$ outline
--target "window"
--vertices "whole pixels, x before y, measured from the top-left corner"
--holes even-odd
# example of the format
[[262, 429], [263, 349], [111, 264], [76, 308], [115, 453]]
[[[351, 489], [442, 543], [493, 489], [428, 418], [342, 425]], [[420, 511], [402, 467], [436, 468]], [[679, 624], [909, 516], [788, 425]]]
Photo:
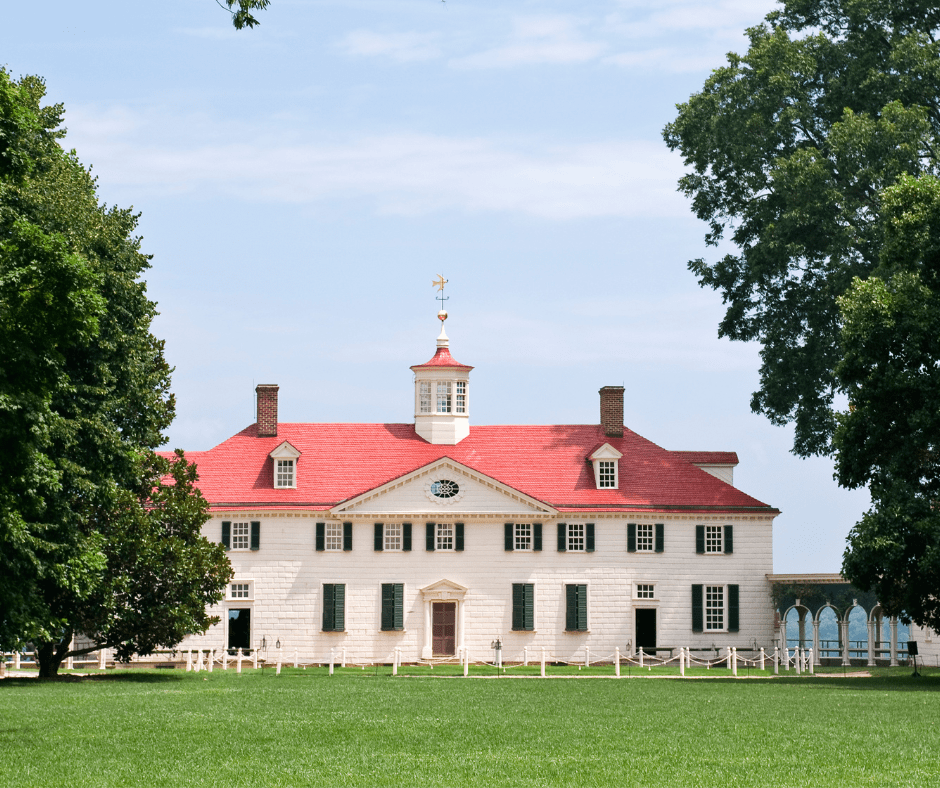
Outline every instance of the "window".
[[738, 584], [720, 585], [692, 585], [692, 632], [716, 631], [739, 632], [739, 588]]
[[323, 584], [323, 622], [322, 627], [323, 631], [345, 631], [345, 584]]
[[452, 384], [448, 381], [437, 381], [437, 413], [451, 413]]
[[534, 631], [534, 583], [512, 583], [512, 631]]
[[386, 583], [381, 586], [382, 605], [381, 618], [381, 631], [403, 631], [403, 583]]
[[542, 551], [542, 523], [506, 523], [504, 527], [504, 550], [509, 551]]
[[641, 552], [653, 551], [654, 547], [654, 533], [652, 524], [637, 524], [636, 551]]
[[228, 550], [260, 550], [260, 521], [240, 522], [222, 521], [222, 545]]
[[652, 584], [637, 584], [636, 589], [636, 599], [648, 599], [650, 600], [655, 599], [655, 586]]
[[595, 548], [595, 532], [593, 523], [577, 524], [558, 523], [558, 552], [570, 551], [577, 552], [593, 552]]
[[402, 528], [400, 524], [386, 524], [384, 531], [384, 550], [391, 551], [399, 551], [402, 547]]
[[455, 412], [463, 414], [467, 412], [467, 383], [464, 381], [456, 381], [456, 405]]
[[724, 630], [724, 586], [705, 586], [705, 631]]
[[231, 583], [229, 589], [229, 599], [249, 599], [252, 597], [250, 583]]
[[630, 523], [627, 527], [627, 552], [664, 552], [664, 524], [660, 523], [655, 524], [636, 524]]
[[250, 530], [250, 524], [247, 522], [232, 522], [232, 532], [231, 549], [236, 550], [245, 550], [249, 549]]
[[275, 486], [278, 488], [291, 488], [295, 487], [294, 463], [294, 459], [276, 459], [276, 475]]
[[432, 412], [431, 393], [431, 383], [423, 380], [419, 385], [419, 412], [423, 414], [429, 414]]
[[520, 550], [524, 551], [532, 549], [532, 529], [531, 524], [525, 523], [520, 523], [514, 525], [514, 550]]
[[443, 551], [464, 551], [464, 523], [436, 523], [428, 522], [426, 526], [426, 550], [430, 552], [438, 550]]
[[351, 551], [353, 544], [352, 523], [348, 522], [340, 523], [321, 523], [316, 523], [315, 551]]
[[437, 524], [436, 539], [436, 544], [435, 549], [439, 551], [454, 550], [454, 530], [452, 524]]
[[587, 584], [568, 584], [565, 586], [566, 592], [566, 631], [587, 631]]
[[733, 525], [696, 525], [696, 552], [700, 554], [733, 554]]
[[723, 551], [722, 544], [722, 531], [721, 526], [706, 525], [705, 528], [705, 553], [720, 553]]
[[604, 460], [599, 461], [598, 478], [598, 488], [617, 488], [617, 466], [615, 461], [611, 460]]
[[441, 479], [431, 483], [430, 490], [432, 495], [438, 498], [445, 499], [453, 498], [459, 494], [459, 485], [454, 481], [446, 479]]
[[291, 489], [297, 487], [298, 463], [301, 452], [288, 441], [284, 441], [268, 454], [273, 459], [273, 486], [277, 489]]

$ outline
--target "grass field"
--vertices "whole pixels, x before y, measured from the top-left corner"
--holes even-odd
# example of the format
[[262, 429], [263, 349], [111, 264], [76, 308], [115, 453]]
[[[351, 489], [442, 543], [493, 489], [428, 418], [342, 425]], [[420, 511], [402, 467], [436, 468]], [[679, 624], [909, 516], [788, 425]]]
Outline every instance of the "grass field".
[[48, 682], [16, 677], [0, 681], [0, 786], [274, 786], [669, 785], [692, 786], [921, 786], [940, 785], [940, 671], [928, 669], [922, 678], [912, 678], [908, 669], [880, 670], [872, 678], [843, 678], [839, 669], [830, 676], [733, 679], [724, 671], [698, 672], [710, 680], [656, 680], [638, 676], [610, 679], [610, 667], [580, 671], [581, 680], [496, 677], [462, 679], [451, 669], [410, 671], [424, 675], [390, 677], [390, 669], [338, 669], [331, 678], [325, 669], [265, 671], [197, 673], [117, 671], [95, 680]]

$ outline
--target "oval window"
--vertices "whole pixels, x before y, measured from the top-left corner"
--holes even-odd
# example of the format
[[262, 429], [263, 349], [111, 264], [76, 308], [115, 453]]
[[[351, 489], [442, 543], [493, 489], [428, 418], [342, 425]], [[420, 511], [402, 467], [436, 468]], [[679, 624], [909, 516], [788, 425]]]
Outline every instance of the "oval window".
[[459, 490], [457, 483], [446, 479], [442, 479], [436, 481], [431, 484], [430, 490], [433, 495], [439, 498], [447, 499], [452, 498], [458, 494]]

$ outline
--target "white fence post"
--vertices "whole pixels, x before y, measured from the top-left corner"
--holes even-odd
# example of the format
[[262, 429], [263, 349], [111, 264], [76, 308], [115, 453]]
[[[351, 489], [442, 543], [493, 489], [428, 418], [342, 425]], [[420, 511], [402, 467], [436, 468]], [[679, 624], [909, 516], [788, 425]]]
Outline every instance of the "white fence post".
[[214, 649], [209, 649], [207, 656], [207, 669], [209, 673], [213, 672], [214, 668], [214, 663], [215, 655]]
[[346, 666], [346, 647], [344, 646], [342, 647], [341, 660], [341, 667], [345, 668]]
[[524, 646], [524, 655], [523, 666], [527, 666], [528, 664], [528, 646]]
[[796, 647], [794, 657], [794, 663], [796, 675], [801, 675], [802, 660], [802, 656], [800, 653], [800, 649]]
[[615, 647], [615, 676], [619, 678], [621, 676], [620, 661], [620, 651], [619, 647]]
[[329, 674], [330, 676], [334, 675], [334, 667], [335, 653], [335, 649], [331, 648], [330, 651]]
[[542, 647], [541, 652], [541, 663], [540, 676], [544, 678], [546, 675], [546, 656], [545, 649], [546, 648]]
[[638, 657], [639, 655], [639, 667], [642, 668], [644, 667], [644, 652], [642, 647], [640, 647]]
[[679, 662], [680, 672], [680, 676], [685, 677], [685, 651], [684, 647], [680, 647]]
[[21, 667], [21, 653], [17, 650], [14, 654], [14, 662], [13, 666], [15, 670], [19, 670]]
[[462, 656], [463, 656], [463, 674], [466, 678], [469, 674], [469, 654], [468, 649], [464, 648]]
[[187, 650], [186, 657], [186, 671], [189, 672], [193, 670], [192, 654], [192, 650]]
[[242, 649], [238, 647], [236, 657], [236, 671], [239, 675], [242, 671], [242, 664], [243, 656]]
[[737, 677], [737, 652], [736, 648], [730, 648], [731, 655], [732, 675]]
[[814, 674], [814, 656], [813, 649], [810, 649], [809, 653], [809, 657], [808, 666], [810, 674]]
[[588, 646], [585, 646], [585, 668], [591, 667], [590, 666], [590, 650]]
[[99, 659], [98, 670], [106, 670], [106, 657], [105, 648], [100, 648], [99, 651]]
[[295, 648], [293, 665], [295, 669], [298, 667], [298, 650], [296, 649]]
[[773, 658], [774, 664], [774, 675], [779, 675], [779, 648], [775, 646]]
[[252, 666], [255, 670], [258, 666], [258, 650], [256, 647], [252, 652]]
[[762, 672], [765, 668], [765, 651], [762, 646], [760, 649], [760, 669]]

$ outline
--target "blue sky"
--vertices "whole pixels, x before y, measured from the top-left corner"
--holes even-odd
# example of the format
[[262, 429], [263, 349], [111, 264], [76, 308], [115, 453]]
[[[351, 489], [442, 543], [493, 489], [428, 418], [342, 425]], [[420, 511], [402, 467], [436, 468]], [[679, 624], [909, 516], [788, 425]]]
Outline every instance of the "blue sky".
[[717, 254], [703, 246], [704, 228], [675, 187], [683, 163], [662, 144], [660, 130], [729, 52], [747, 48], [743, 32], [774, 6], [765, 0], [518, 2], [451, 0], [275, 0], [255, 30], [236, 32], [214, 0], [47, 2], [5, 8], [0, 34], [0, 60], [14, 75], [39, 74], [47, 79], [49, 100], [66, 104], [67, 143], [98, 176], [102, 201], [140, 210], [144, 250], [154, 256], [147, 284], [162, 313], [153, 328], [165, 340], [179, 406], [168, 445], [207, 449], [254, 421], [254, 384], [279, 382], [281, 421], [409, 422], [413, 415], [410, 365], [429, 359], [438, 329], [432, 278], [446, 276], [451, 344], [456, 359], [473, 366], [472, 423], [596, 423], [601, 385], [624, 385], [626, 425], [665, 448], [737, 450], [736, 486], [784, 511], [775, 524], [775, 572], [838, 572], [846, 534], [868, 504], [867, 494], [838, 489], [828, 460], [800, 460], [790, 455], [791, 432], [750, 413], [749, 398], [757, 383], [758, 347], [717, 339], [721, 296], [701, 289], [686, 267], [688, 259]]

